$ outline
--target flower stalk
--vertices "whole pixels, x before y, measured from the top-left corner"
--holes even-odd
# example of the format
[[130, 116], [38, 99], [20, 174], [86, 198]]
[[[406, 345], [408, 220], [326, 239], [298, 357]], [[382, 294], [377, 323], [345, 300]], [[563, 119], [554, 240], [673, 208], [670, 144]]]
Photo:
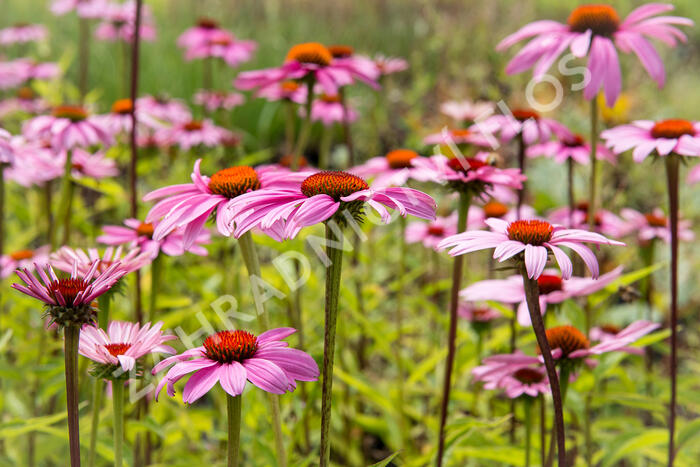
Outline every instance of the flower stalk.
[[292, 155], [292, 159], [290, 168], [294, 171], [298, 170], [300, 163], [300, 159], [305, 151], [308, 140], [310, 136], [312, 123], [311, 116], [311, 112], [313, 100], [313, 88], [316, 81], [312, 78], [308, 78], [307, 85], [307, 100], [305, 106], [306, 115], [303, 123]]
[[123, 449], [124, 427], [124, 381], [119, 379], [112, 380], [113, 404], [114, 450], [114, 467], [122, 467], [123, 463]]
[[78, 374], [78, 349], [80, 329], [79, 325], [69, 325], [64, 328], [65, 377], [66, 381], [67, 412], [70, 458], [70, 463], [71, 467], [80, 467], [79, 418], [78, 395], [79, 397]]
[[72, 208], [74, 192], [74, 183], [72, 179], [72, 151], [69, 149], [66, 153], [66, 159], [62, 184], [61, 207], [61, 212], [63, 215], [63, 231], [62, 244], [67, 245], [70, 240], [71, 226]]
[[349, 110], [346, 96], [345, 87], [341, 87], [339, 90], [340, 103], [343, 110], [343, 120], [342, 120], [345, 142], [348, 152], [348, 167], [355, 167], [355, 153], [351, 130], [351, 126], [349, 116]]
[[234, 397], [229, 394], [226, 395], [227, 403], [228, 444], [227, 449], [227, 467], [238, 467], [240, 454], [239, 450], [240, 444], [241, 410], [241, 401], [242, 395]]
[[591, 168], [590, 177], [588, 213], [588, 222], [590, 231], [595, 231], [595, 214], [597, 210], [597, 203], [596, 199], [597, 193], [597, 155], [598, 133], [598, 107], [597, 98], [593, 98], [591, 101], [591, 116], [590, 114], [591, 124], [590, 153], [590, 164]]

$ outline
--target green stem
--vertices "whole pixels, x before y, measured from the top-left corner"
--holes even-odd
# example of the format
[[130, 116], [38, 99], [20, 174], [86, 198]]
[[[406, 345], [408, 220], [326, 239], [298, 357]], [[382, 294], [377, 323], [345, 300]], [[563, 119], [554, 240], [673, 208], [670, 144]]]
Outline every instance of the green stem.
[[321, 139], [319, 145], [319, 163], [318, 165], [320, 169], [325, 170], [329, 167], [331, 145], [332, 146], [333, 127], [324, 125], [322, 130]]
[[351, 123], [349, 117], [349, 109], [346, 97], [345, 87], [341, 87], [339, 91], [340, 103], [343, 110], [343, 122], [342, 120], [345, 142], [348, 152], [348, 167], [353, 167], [355, 164], [355, 153], [351, 130]]
[[524, 406], [525, 412], [524, 416], [525, 426], [525, 466], [530, 467], [531, 449], [532, 425], [532, 407], [534, 399], [528, 396], [526, 396], [524, 400]]
[[53, 206], [53, 198], [52, 193], [53, 181], [46, 181], [43, 188], [44, 202], [44, 208], [46, 217], [47, 227], [47, 242], [51, 247], [52, 252], [55, 248], [55, 234], [54, 221], [52, 212]]
[[62, 244], [67, 245], [70, 239], [71, 221], [73, 196], [74, 192], [74, 185], [71, 174], [72, 170], [72, 150], [67, 150], [62, 187], [61, 203], [63, 218], [63, 231]]
[[101, 378], [95, 378], [93, 387], [92, 404], [92, 414], [89, 451], [88, 460], [89, 467], [94, 467], [96, 459], [96, 451], [97, 437], [99, 425], [101, 404], [103, 388], [103, 382]]
[[65, 342], [64, 340], [65, 370], [67, 407], [68, 429], [71, 467], [80, 467], [79, 419], [79, 406], [78, 402], [79, 398], [78, 377], [78, 345], [79, 341], [80, 327], [71, 325], [64, 328]]
[[407, 448], [411, 446], [410, 438], [407, 428], [407, 422], [404, 409], [404, 380], [405, 370], [402, 357], [403, 341], [403, 324], [404, 318], [403, 299], [405, 284], [406, 260], [406, 245], [405, 234], [407, 222], [405, 217], [401, 216], [399, 218], [400, 231], [399, 236], [399, 259], [396, 298], [397, 305], [396, 318], [397, 337], [396, 342], [396, 354], [398, 375], [397, 386], [397, 406], [399, 417], [399, 426], [402, 436], [404, 444]]
[[90, 44], [90, 27], [89, 20], [84, 18], [79, 18], [79, 35], [80, 39], [79, 48], [79, 84], [80, 100], [82, 105], [88, 90], [88, 78], [89, 58], [90, 52], [89, 48]]
[[114, 380], [112, 383], [113, 407], [114, 443], [114, 467], [122, 467], [123, 463], [123, 449], [124, 427], [124, 381], [118, 380]]
[[292, 155], [294, 148], [294, 139], [296, 115], [296, 105], [293, 101], [288, 99], [284, 102], [285, 114], [285, 154]]
[[149, 300], [149, 314], [146, 320], [147, 322], [155, 318], [156, 314], [157, 298], [160, 288], [160, 280], [162, 268], [162, 263], [163, 259], [160, 253], [153, 261], [151, 267], [151, 290]]
[[[259, 260], [255, 246], [250, 232], [247, 232], [238, 239], [241, 250], [241, 253], [250, 279], [259, 326], [263, 331], [269, 329], [269, 320], [264, 308], [264, 304], [258, 292], [258, 287], [256, 283], [261, 277]], [[274, 394], [269, 394], [269, 398], [271, 407], [273, 428], [277, 458], [277, 465], [281, 467], [286, 467], [286, 457], [281, 427], [281, 417], [280, 412], [279, 397]]]
[[570, 156], [567, 160], [567, 192], [568, 196], [569, 212], [568, 219], [569, 223], [568, 227], [573, 229], [573, 217], [575, 209], [574, 181], [574, 161]]
[[598, 109], [597, 98], [593, 98], [591, 101], [591, 137], [590, 166], [591, 166], [589, 194], [588, 217], [589, 228], [592, 232], [595, 227], [595, 216], [597, 209], [597, 202], [596, 198], [597, 186], [597, 154], [598, 132]]
[[[439, 424], [438, 447], [436, 465], [440, 467], [443, 461], [445, 438], [445, 426], [447, 418], [451, 385], [451, 378], [453, 369], [456, 350], [456, 339], [458, 320], [457, 309], [458, 311], [459, 293], [463, 273], [464, 255], [454, 256], [453, 265], [453, 273], [450, 303], [450, 321], [448, 339], [448, 352], [446, 362], [442, 395], [440, 425]], [[461, 233], [466, 230], [469, 206], [471, 202], [471, 194], [468, 192], [461, 192], [459, 202], [457, 232]]]
[[307, 85], [307, 99], [305, 107], [306, 113], [305, 119], [300, 130], [300, 133], [298, 138], [292, 155], [291, 168], [294, 171], [298, 170], [300, 157], [303, 156], [310, 135], [312, 123], [311, 116], [312, 103], [314, 94], [313, 95], [314, 78], [309, 78]]
[[239, 463], [239, 458], [241, 415], [241, 395], [235, 397], [228, 394], [226, 395], [227, 401], [228, 438], [227, 455], [228, 462], [227, 467], [238, 467]]
[[330, 429], [333, 370], [335, 342], [342, 264], [342, 246], [343, 238], [342, 234], [336, 235], [334, 229], [326, 223], [327, 255], [331, 263], [326, 269], [324, 350], [323, 366], [322, 373], [323, 377], [322, 386], [322, 408], [320, 462], [321, 467], [328, 467], [330, 463]]

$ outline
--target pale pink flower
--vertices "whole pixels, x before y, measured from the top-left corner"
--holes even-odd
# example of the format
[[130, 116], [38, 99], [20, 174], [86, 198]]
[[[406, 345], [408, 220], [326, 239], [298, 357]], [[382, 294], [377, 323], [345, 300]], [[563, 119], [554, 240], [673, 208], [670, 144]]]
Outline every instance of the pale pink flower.
[[49, 263], [50, 245], [46, 245], [33, 249], [20, 250], [5, 254], [0, 257], [0, 278], [5, 278], [9, 276], [18, 269], [27, 269], [33, 272], [36, 264], [40, 269], [46, 267]]
[[245, 102], [245, 98], [242, 94], [234, 92], [219, 91], [213, 90], [199, 90], [194, 96], [194, 102], [199, 105], [203, 106], [208, 112], [214, 112], [220, 109], [229, 110], [241, 105]]
[[185, 384], [183, 391], [183, 401], [189, 404], [193, 403], [209, 391], [218, 382], [226, 393], [235, 397], [242, 394], [247, 381], [267, 392], [281, 394], [296, 389], [296, 381], [317, 381], [319, 374], [319, 369], [313, 358], [301, 350], [289, 348], [287, 343], [281, 340], [297, 331], [291, 328], [278, 328], [269, 330], [257, 336], [242, 330], [233, 330], [221, 331], [208, 337], [201, 347], [194, 348], [160, 362], [151, 370], [154, 374], [169, 366], [175, 364], [163, 378], [156, 389], [156, 398], [166, 384], [168, 396], [175, 396], [174, 384], [189, 373], [194, 373]]
[[[615, 339], [615, 338], [622, 330], [617, 326], [608, 324], [600, 326], [592, 327], [590, 331], [590, 340], [596, 342], [604, 343]], [[636, 355], [644, 355], [644, 349], [637, 347], [626, 347], [619, 350]]]
[[178, 37], [177, 42], [178, 47], [188, 49], [205, 45], [209, 43], [217, 37], [221, 32], [225, 32], [214, 19], [207, 18], [200, 18], [195, 26], [191, 27], [186, 30]]
[[[345, 107], [341, 104], [339, 96], [335, 95], [334, 96], [322, 94], [312, 101], [311, 116], [312, 121], [320, 121], [325, 126], [331, 126], [337, 123], [341, 123], [347, 118], [347, 122], [354, 122], [358, 117], [357, 112], [352, 108], [348, 102], [345, 103]], [[299, 115], [304, 118], [306, 113], [304, 107], [299, 107]]]
[[385, 76], [391, 74], [399, 72], [404, 71], [409, 68], [408, 62], [402, 58], [385, 56], [381, 54], [376, 54], [374, 57], [374, 61], [378, 69], [381, 76]]
[[462, 302], [458, 304], [458, 316], [471, 322], [476, 324], [483, 323], [488, 323], [503, 316], [501, 313], [493, 308], [481, 306], [482, 307], [476, 306], [470, 303], [464, 303]]
[[502, 51], [525, 39], [533, 38], [512, 60], [505, 69], [508, 74], [518, 73], [534, 67], [534, 78], [541, 78], [558, 58], [569, 48], [574, 57], [588, 57], [587, 70], [590, 77], [584, 89], [584, 98], [588, 100], [594, 98], [602, 87], [605, 93], [607, 105], [612, 108], [621, 91], [622, 83], [620, 67], [616, 47], [626, 53], [634, 52], [650, 76], [662, 87], [665, 81], [665, 71], [661, 58], [647, 38], [654, 38], [672, 47], [679, 41], [686, 42], [686, 35], [673, 25], [693, 26], [693, 20], [674, 16], [654, 16], [674, 9], [672, 4], [650, 3], [634, 9], [623, 22], [614, 8], [608, 5], [582, 5], [573, 10], [566, 24], [548, 20], [536, 21], [525, 26], [499, 43], [496, 50]]
[[48, 145], [40, 141], [27, 141], [24, 137], [18, 136], [12, 139], [11, 144], [13, 148], [15, 156], [15, 160], [13, 164], [7, 168], [5, 174], [7, 178], [14, 181], [22, 186], [27, 187], [34, 185], [42, 186], [48, 181], [62, 177], [65, 170], [65, 157], [57, 156], [54, 150]]
[[185, 123], [192, 120], [192, 115], [189, 109], [185, 103], [177, 99], [164, 97], [144, 96], [136, 99], [136, 108], [145, 114], [143, 115], [148, 115], [154, 119], [164, 122], [173, 123]]
[[[130, 44], [133, 40], [136, 15], [136, 2], [132, 0], [124, 3], [109, 3], [105, 5], [103, 13], [100, 17], [102, 20], [97, 26], [95, 30], [95, 38], [107, 41], [122, 41]], [[141, 13], [141, 23], [139, 33], [140, 40], [150, 41], [154, 41], [156, 37], [156, 32], [153, 23], [152, 15], [147, 5], [143, 5]]]
[[518, 215], [518, 210], [513, 206], [509, 206], [510, 202], [508, 204], [498, 201], [495, 196], [482, 206], [472, 204], [469, 209], [467, 222], [468, 230], [479, 229], [483, 229], [487, 227], [485, 221], [489, 218], [497, 218], [502, 219], [508, 222], [512, 222], [518, 220], [518, 218], [529, 219], [535, 219], [539, 218], [534, 208], [528, 205], [523, 204], [520, 208], [520, 215]]
[[398, 186], [404, 186], [412, 176], [413, 170], [413, 161], [420, 157], [415, 151], [401, 148], [393, 150], [382, 156], [371, 158], [361, 165], [350, 168], [349, 172], [365, 179], [372, 179], [371, 186], [375, 188], [379, 187]]
[[164, 322], [159, 322], [152, 326], [149, 322], [142, 326], [138, 323], [134, 323], [119, 321], [111, 321], [108, 325], [106, 332], [101, 328], [90, 325], [84, 325], [80, 333], [78, 350], [79, 354], [99, 364], [119, 367], [126, 373], [136, 368], [136, 363], [138, 359], [148, 354], [160, 353], [175, 354], [175, 349], [163, 343], [177, 338], [172, 335], [164, 335], [161, 329]]
[[255, 94], [256, 97], [261, 97], [273, 102], [281, 100], [291, 101], [301, 105], [306, 102], [308, 90], [308, 87], [301, 84], [298, 81], [290, 80], [289, 81], [275, 82], [269, 85], [260, 88]]
[[439, 242], [448, 237], [457, 233], [457, 220], [456, 213], [447, 217], [437, 217], [432, 221], [427, 222], [415, 221], [408, 224], [405, 231], [405, 239], [407, 243], [422, 243], [424, 247], [433, 249], [437, 251], [437, 246]]
[[[95, 116], [95, 120], [97, 121], [114, 136], [121, 134], [127, 134], [131, 132], [132, 122], [131, 112], [133, 107], [130, 98], [120, 99], [114, 102], [109, 113]], [[137, 99], [137, 103], [135, 110], [139, 132], [163, 128], [163, 124], [149, 113], [143, 110], [140, 100]]]
[[571, 137], [571, 132], [564, 125], [555, 120], [541, 116], [538, 112], [528, 109], [515, 109], [505, 115], [501, 114], [493, 115], [473, 125], [470, 130], [479, 133], [484, 137], [489, 138], [495, 135], [502, 144], [506, 144], [522, 133], [523, 142], [528, 146], [536, 143], [549, 141], [554, 136], [561, 138]]
[[495, 106], [492, 102], [482, 101], [473, 102], [469, 100], [463, 100], [461, 101], [449, 101], [445, 102], [440, 105], [440, 111], [449, 117], [460, 123], [473, 123], [478, 119], [480, 120], [491, 115], [495, 111]]
[[[572, 213], [570, 213], [570, 208], [567, 206], [555, 209], [547, 215], [547, 219], [554, 224], [568, 225], [570, 228], [581, 229], [587, 229], [589, 225], [588, 212], [588, 202], [581, 202], [576, 205]], [[613, 238], [619, 238], [625, 235], [629, 228], [628, 223], [612, 212], [604, 209], [598, 209], [595, 214], [594, 219], [594, 231]]]
[[49, 103], [42, 98], [36, 95], [30, 87], [21, 87], [18, 91], [15, 97], [9, 97], [0, 101], [0, 119], [10, 116], [16, 113], [22, 112], [27, 114], [34, 115], [42, 113], [49, 109]]
[[630, 124], [615, 127], [602, 132], [601, 136], [614, 153], [619, 154], [633, 148], [633, 158], [635, 162], [641, 162], [649, 155], [653, 153], [663, 157], [673, 153], [685, 156], [700, 156], [700, 122], [677, 119], [670, 119], [656, 122], [645, 120], [634, 121]]
[[511, 188], [518, 189], [522, 188], [522, 183], [526, 178], [517, 168], [500, 169], [491, 165], [487, 162], [490, 155], [482, 151], [472, 158], [457, 157], [450, 159], [443, 155], [436, 155], [429, 157], [416, 159], [411, 162], [415, 170], [412, 171], [412, 177], [419, 181], [426, 182], [455, 184], [463, 188], [474, 186], [476, 191], [483, 192], [481, 188], [496, 185], [501, 185]]
[[225, 140], [233, 135], [230, 131], [216, 125], [209, 119], [203, 120], [192, 120], [185, 122], [175, 122], [171, 128], [164, 128], [156, 131], [154, 137], [163, 144], [170, 145], [177, 145], [181, 150], [186, 151], [197, 146], [213, 147], [221, 145]]
[[347, 71], [351, 79], [343, 83], [339, 83], [341, 86], [353, 84], [353, 79], [357, 79], [375, 89], [379, 89], [379, 85], [377, 81], [380, 76], [380, 71], [374, 60], [361, 55], [355, 54], [353, 47], [345, 45], [332, 45], [327, 47], [333, 58], [332, 65], [337, 68]]
[[[669, 220], [660, 208], [655, 208], [652, 212], [645, 214], [630, 208], [624, 208], [620, 212], [623, 219], [628, 222], [626, 234], [635, 234], [639, 242], [644, 244], [656, 239], [660, 239], [666, 243], [670, 243], [671, 236]], [[692, 241], [695, 237], [690, 221], [681, 219], [678, 223], [678, 238], [682, 241]]]
[[455, 256], [485, 249], [495, 248], [493, 257], [502, 262], [524, 252], [524, 261], [529, 277], [536, 280], [542, 273], [548, 260], [548, 251], [552, 252], [565, 279], [570, 279], [573, 269], [571, 261], [560, 247], [568, 247], [581, 257], [594, 278], [598, 278], [599, 272], [598, 264], [594, 254], [584, 243], [611, 245], [625, 245], [621, 242], [611, 240], [599, 234], [576, 229], [568, 229], [539, 220], [519, 220], [510, 223], [501, 219], [491, 218], [485, 221], [492, 231], [469, 231], [452, 236], [444, 240], [437, 246], [441, 249], [452, 248], [450, 255]]
[[50, 141], [51, 145], [56, 151], [69, 150], [75, 147], [88, 147], [100, 144], [108, 146], [114, 142], [111, 136], [94, 117], [89, 115], [83, 108], [72, 106], [60, 106], [53, 109], [52, 115], [44, 115], [32, 118], [24, 123], [22, 130], [24, 135], [30, 139]]
[[[564, 135], [556, 140], [542, 142], [529, 146], [526, 150], [526, 155], [531, 158], [542, 156], [554, 159], [558, 163], [562, 164], [566, 162], [570, 159], [577, 163], [584, 165], [588, 165], [590, 161], [590, 145], [579, 135]], [[604, 160], [612, 164], [616, 164], [617, 156], [604, 146], [598, 145], [596, 149], [596, 158], [599, 160]]]
[[[91, 153], [84, 149], [77, 147], [71, 151], [71, 161], [72, 169], [71, 174], [73, 178], [78, 179], [85, 177], [97, 179], [116, 176], [120, 173], [116, 163], [117, 162], [105, 156], [104, 150]], [[65, 164], [67, 153], [64, 151], [55, 157], [61, 161], [61, 164]]]
[[51, 266], [66, 272], [70, 272], [74, 269], [85, 275], [92, 267], [96, 265], [98, 271], [103, 271], [111, 268], [116, 264], [119, 270], [129, 273], [139, 269], [151, 263], [151, 258], [149, 254], [141, 251], [137, 248], [130, 249], [126, 254], [122, 254], [124, 248], [120, 247], [115, 248], [111, 247], [107, 247], [101, 255], [96, 248], [90, 248], [86, 251], [81, 249], [74, 249], [67, 246], [63, 246], [57, 251], [50, 254], [49, 259]]
[[482, 365], [474, 368], [472, 372], [475, 381], [484, 382], [484, 388], [488, 390], [504, 389], [508, 398], [515, 398], [525, 395], [536, 398], [540, 394], [545, 395], [551, 392], [545, 370], [539, 362], [531, 363], [519, 363], [516, 358], [526, 356], [518, 351], [513, 356], [516, 361], [512, 362], [506, 357], [505, 361], [501, 358], [510, 356], [497, 355], [485, 358]]
[[464, 144], [471, 144], [484, 147], [489, 147], [490, 143], [489, 139], [480, 133], [469, 129], [459, 128], [452, 129], [444, 128], [439, 132], [433, 133], [428, 135], [423, 138], [423, 143], [427, 145], [440, 144], [453, 144], [457, 145]]
[[250, 40], [242, 40], [235, 38], [233, 34], [220, 29], [215, 29], [208, 32], [206, 40], [197, 41], [185, 49], [185, 59], [188, 61], [195, 59], [218, 58], [222, 60], [231, 67], [235, 67], [250, 60], [257, 47], [257, 42]]
[[[0, 164], [13, 164], [15, 157], [15, 149], [12, 144], [12, 138], [11, 134], [4, 129], [0, 127]], [[4, 170], [4, 167], [1, 169]]]
[[47, 36], [48, 32], [45, 26], [38, 24], [17, 24], [0, 30], [0, 45], [7, 45], [31, 42], [44, 40]]

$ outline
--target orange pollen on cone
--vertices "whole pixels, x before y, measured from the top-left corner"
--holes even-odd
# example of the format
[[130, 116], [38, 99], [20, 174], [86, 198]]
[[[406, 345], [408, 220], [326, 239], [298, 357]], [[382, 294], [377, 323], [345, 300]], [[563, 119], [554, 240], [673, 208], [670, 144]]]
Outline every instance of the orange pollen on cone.
[[184, 130], [189, 131], [198, 131], [202, 129], [203, 125], [201, 121], [194, 121], [194, 120], [187, 123], [183, 126]]
[[512, 111], [512, 116], [517, 120], [521, 122], [525, 121], [530, 119], [539, 120], [540, 116], [538, 113], [532, 110], [524, 109], [516, 109]]
[[617, 335], [621, 330], [621, 328], [615, 325], [609, 324], [607, 324], [600, 327], [600, 329], [604, 332], [608, 334]]
[[395, 169], [407, 168], [412, 166], [411, 161], [419, 155], [415, 151], [407, 149], [397, 149], [389, 152], [385, 156], [388, 164], [390, 168]]
[[582, 5], [573, 10], [568, 19], [567, 23], [572, 32], [584, 33], [590, 29], [593, 34], [603, 36], [610, 36], [618, 30], [620, 22], [619, 16], [615, 9], [608, 5]]
[[[546, 334], [547, 340], [552, 350], [559, 348], [562, 352], [562, 356], [566, 357], [574, 351], [588, 349], [590, 345], [588, 340], [582, 332], [570, 325], [564, 325], [562, 326], [557, 326], [546, 330]], [[538, 347], [538, 353], [542, 352]]]
[[135, 230], [139, 236], [145, 236], [149, 238], [152, 238], [154, 231], [154, 227], [152, 223], [141, 223]]
[[280, 85], [283, 91], [288, 93], [292, 93], [298, 90], [300, 86], [299, 82], [293, 81], [283, 81]]
[[694, 136], [696, 132], [692, 122], [680, 119], [670, 119], [656, 122], [651, 131], [651, 135], [655, 138], [665, 138], [672, 139], [679, 138], [684, 135]]
[[246, 166], [234, 166], [219, 171], [213, 174], [209, 180], [208, 187], [213, 194], [217, 194], [231, 199], [247, 192], [256, 190], [261, 187], [260, 181], [256, 172], [252, 167]]
[[16, 251], [12, 253], [11, 252], [9, 256], [14, 260], [17, 261], [30, 259], [34, 257], [34, 251], [32, 250], [26, 249], [28, 250], [22, 250]]
[[320, 95], [320, 100], [327, 103], [339, 103], [340, 101], [340, 96], [338, 95], [329, 95], [324, 93]]
[[485, 162], [474, 158], [468, 158], [457, 157], [450, 159], [447, 163], [448, 167], [457, 172], [467, 173], [470, 170], [476, 170], [480, 168], [489, 165]]
[[332, 62], [333, 57], [330, 51], [323, 44], [316, 42], [296, 44], [290, 49], [286, 57], [287, 62], [293, 60], [301, 63], [314, 64], [322, 66], [327, 66]]
[[369, 187], [365, 180], [359, 177], [343, 171], [323, 171], [310, 176], [303, 181], [301, 185], [301, 191], [305, 196], [310, 197], [321, 194], [328, 195], [338, 202], [343, 197], [348, 196], [353, 193], [368, 189]]
[[332, 45], [327, 47], [334, 58], [346, 58], [351, 56], [355, 53], [353, 47], [345, 45]]
[[562, 142], [563, 145], [567, 147], [579, 147], [584, 146], [585, 142], [584, 138], [580, 135], [576, 134], [569, 138], [564, 139]]
[[232, 42], [230, 38], [224, 35], [220, 36], [222, 37], [217, 37], [208, 41], [209, 45], [229, 46]]
[[450, 131], [452, 137], [455, 138], [464, 138], [468, 137], [472, 135], [471, 131], [467, 129], [454, 129]]
[[554, 229], [552, 225], [547, 222], [538, 220], [520, 220], [510, 223], [507, 230], [508, 238], [514, 241], [518, 241], [522, 243], [538, 246], [551, 240]]
[[35, 92], [29, 87], [28, 86], [24, 86], [24, 87], [19, 88], [17, 92], [17, 97], [22, 100], [33, 100], [36, 96]]
[[87, 112], [82, 107], [78, 106], [66, 105], [61, 105], [63, 106], [58, 106], [53, 109], [52, 115], [57, 118], [65, 118], [75, 122], [85, 120], [87, 117]]
[[557, 291], [561, 291], [563, 288], [563, 282], [561, 277], [554, 275], [542, 274], [537, 280], [540, 295], [545, 295]]
[[217, 333], [206, 338], [203, 344], [207, 358], [223, 363], [241, 362], [254, 356], [258, 349], [257, 337], [253, 334], [249, 332], [241, 330], [226, 330]]
[[78, 294], [86, 290], [89, 285], [87, 282], [81, 279], [73, 278], [66, 278], [60, 279], [51, 282], [48, 287], [55, 300], [58, 295], [60, 295], [64, 298], [68, 305], [72, 304]]
[[445, 232], [445, 231], [444, 227], [437, 225], [432, 225], [430, 226], [429, 226], [427, 231], [428, 235], [433, 236], [440, 237], [444, 236]]
[[[293, 160], [293, 155], [288, 154], [281, 157], [279, 161], [280, 165], [285, 167], [290, 168], [292, 164]], [[299, 156], [297, 162], [299, 167], [307, 167], [308, 163], [307, 159], [303, 156]]]
[[513, 377], [523, 384], [533, 384], [541, 382], [544, 378], [544, 375], [540, 372], [532, 368], [521, 368], [513, 373]]
[[197, 26], [201, 28], [208, 29], [217, 29], [219, 28], [219, 24], [214, 20], [209, 18], [200, 18], [197, 22]]
[[492, 200], [485, 204], [483, 208], [484, 213], [487, 218], [493, 217], [500, 218], [504, 216], [509, 212], [509, 208], [504, 204], [494, 200]]
[[666, 217], [657, 215], [656, 215], [652, 213], [644, 215], [647, 221], [647, 222], [650, 226], [657, 227], [662, 227], [662, 228], [667, 226], [667, 221]]
[[120, 99], [112, 104], [112, 113], [115, 114], [125, 115], [131, 113], [131, 109], [134, 107], [131, 103], [131, 99]]
[[116, 357], [125, 353], [128, 349], [132, 347], [132, 345], [127, 343], [112, 343], [104, 345], [104, 347], [112, 356]]

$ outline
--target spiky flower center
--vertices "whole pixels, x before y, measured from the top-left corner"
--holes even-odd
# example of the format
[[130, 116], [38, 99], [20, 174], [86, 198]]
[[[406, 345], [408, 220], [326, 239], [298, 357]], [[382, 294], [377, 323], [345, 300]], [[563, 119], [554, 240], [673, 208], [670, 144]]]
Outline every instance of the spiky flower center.
[[131, 99], [128, 98], [124, 99], [120, 99], [114, 102], [111, 109], [112, 113], [116, 114], [125, 115], [131, 113], [133, 107]]
[[132, 347], [132, 345], [127, 343], [112, 343], [104, 345], [104, 347], [112, 356], [116, 357], [124, 354], [128, 349]]
[[26, 86], [19, 88], [17, 92], [17, 97], [22, 100], [33, 100], [36, 96], [35, 92], [30, 87]]
[[437, 237], [441, 237], [444, 236], [445, 232], [445, 228], [443, 226], [435, 225], [430, 225], [427, 231], [428, 235]]
[[60, 295], [64, 298], [68, 305], [71, 305], [79, 293], [84, 292], [88, 287], [90, 283], [78, 278], [65, 278], [61, 279], [55, 280], [49, 284], [49, 289], [54, 298], [58, 301], [57, 297]]
[[509, 208], [504, 204], [494, 200], [492, 200], [484, 205], [483, 210], [486, 218], [491, 218], [489, 217], [501, 218], [509, 212]]
[[334, 58], [346, 58], [351, 56], [355, 53], [353, 47], [346, 45], [332, 45], [327, 47]]
[[58, 106], [53, 109], [52, 115], [57, 118], [63, 118], [68, 119], [74, 122], [85, 120], [87, 117], [87, 112], [82, 107], [69, 105], [61, 105], [63, 106]]
[[34, 254], [34, 250], [25, 249], [27, 250], [21, 250], [10, 253], [10, 256], [13, 260], [18, 261], [25, 260], [33, 258]]
[[573, 148], [576, 147], [581, 147], [585, 145], [585, 141], [583, 137], [580, 135], [576, 134], [569, 137], [563, 139], [562, 143], [564, 146]]
[[201, 121], [193, 120], [184, 124], [183, 128], [184, 130], [189, 132], [202, 130], [203, 126], [203, 124]]
[[573, 32], [584, 33], [590, 29], [593, 34], [603, 36], [610, 36], [618, 30], [620, 22], [619, 16], [615, 9], [608, 5], [582, 5], [573, 10], [568, 19], [569, 29]]
[[152, 238], [154, 231], [154, 227], [152, 223], [140, 223], [136, 229], [135, 229], [138, 235], [141, 236], [145, 236], [149, 238], [149, 239]]
[[448, 167], [457, 172], [460, 172], [465, 174], [472, 170], [476, 170], [480, 168], [488, 165], [486, 162], [473, 158], [456, 157], [451, 159], [447, 162]]
[[655, 138], [662, 138], [675, 139], [685, 135], [695, 136], [696, 132], [692, 122], [680, 119], [670, 119], [656, 122], [651, 131], [651, 135]]
[[356, 192], [368, 189], [368, 185], [362, 178], [343, 171], [323, 171], [310, 176], [303, 181], [301, 185], [301, 191], [305, 196], [310, 197], [321, 194], [327, 195], [338, 201], [342, 198]]
[[257, 173], [252, 167], [246, 166], [234, 166], [219, 171], [213, 174], [209, 181], [208, 186], [212, 193], [220, 195], [229, 198], [234, 198], [247, 192], [259, 189], [261, 185]]
[[533, 368], [521, 368], [513, 373], [513, 377], [523, 384], [529, 385], [539, 383], [543, 381], [544, 375], [539, 371]]
[[258, 349], [257, 337], [253, 334], [249, 332], [241, 330], [225, 330], [217, 333], [206, 338], [203, 344], [207, 358], [222, 363], [241, 362], [254, 356]]
[[554, 275], [542, 274], [537, 280], [539, 292], [540, 295], [546, 295], [556, 291], [561, 291], [563, 288], [563, 282], [561, 277]]
[[508, 239], [531, 245], [539, 246], [551, 240], [554, 229], [552, 225], [545, 221], [537, 220], [518, 220], [509, 224], [507, 231]]
[[385, 157], [390, 168], [395, 169], [407, 168], [412, 166], [412, 160], [418, 156], [417, 152], [407, 149], [398, 149], [388, 152]]
[[667, 225], [667, 221], [666, 217], [658, 215], [651, 213], [645, 215], [648, 224], [653, 227], [658, 227], [665, 228]]
[[527, 109], [516, 109], [512, 111], [512, 115], [517, 121], [523, 122], [530, 119], [539, 120], [540, 116], [537, 112]]
[[330, 51], [323, 44], [316, 42], [296, 44], [288, 52], [286, 59], [288, 61], [295, 61], [307, 64], [314, 64], [322, 66], [327, 66], [332, 62], [333, 57]]
[[326, 103], [339, 103], [340, 101], [340, 96], [336, 94], [337, 95], [329, 95], [324, 93], [320, 95], [320, 100]]
[[286, 92], [287, 93], [291, 93], [295, 92], [300, 88], [300, 84], [296, 81], [288, 80], [289, 81], [284, 81], [280, 84], [282, 91]]
[[218, 22], [212, 19], [208, 18], [200, 18], [197, 22], [197, 26], [204, 29], [218, 29], [219, 27]]
[[562, 356], [565, 357], [575, 351], [588, 349], [590, 345], [588, 340], [582, 332], [570, 325], [561, 325], [546, 330], [546, 334], [547, 340], [552, 350], [559, 348], [562, 352]]
[[601, 330], [607, 334], [617, 335], [621, 330], [621, 328], [615, 325], [609, 324], [605, 324], [600, 327]]

